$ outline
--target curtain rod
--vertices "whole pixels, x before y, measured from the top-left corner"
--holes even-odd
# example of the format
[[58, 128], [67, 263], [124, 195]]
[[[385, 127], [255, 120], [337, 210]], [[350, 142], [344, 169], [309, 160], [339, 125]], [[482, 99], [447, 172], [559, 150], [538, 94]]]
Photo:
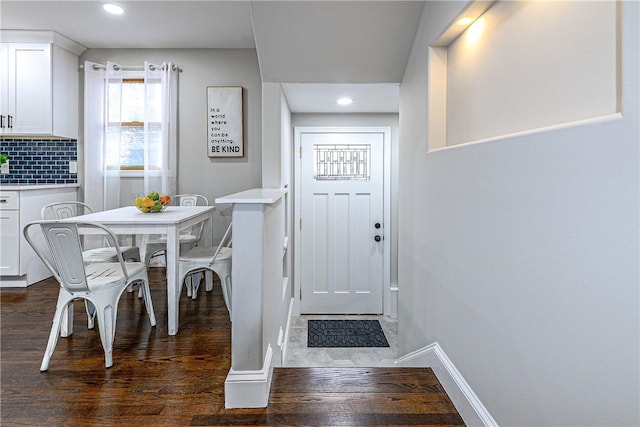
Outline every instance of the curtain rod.
[[[144, 70], [144, 66], [123, 66], [115, 64], [113, 66], [113, 70]], [[106, 70], [106, 66], [99, 64], [94, 64], [93, 67], [94, 70], [102, 69]], [[181, 68], [174, 64], [172, 64], [172, 70], [180, 72], [184, 71]], [[150, 63], [149, 67], [151, 71], [155, 71], [159, 66]], [[159, 68], [163, 69], [164, 65]]]

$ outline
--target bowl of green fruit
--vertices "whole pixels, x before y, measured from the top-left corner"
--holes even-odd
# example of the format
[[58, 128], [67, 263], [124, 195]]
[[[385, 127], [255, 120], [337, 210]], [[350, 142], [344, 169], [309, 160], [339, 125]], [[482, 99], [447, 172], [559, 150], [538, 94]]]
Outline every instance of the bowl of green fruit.
[[134, 195], [134, 204], [141, 212], [146, 213], [157, 213], [162, 212], [171, 201], [171, 197], [168, 195], [161, 195], [157, 192], [150, 192], [145, 195]]

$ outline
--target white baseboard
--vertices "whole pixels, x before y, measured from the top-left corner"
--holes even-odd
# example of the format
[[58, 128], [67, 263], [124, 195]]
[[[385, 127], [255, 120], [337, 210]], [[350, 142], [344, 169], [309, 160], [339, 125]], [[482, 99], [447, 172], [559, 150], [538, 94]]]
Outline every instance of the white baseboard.
[[271, 345], [269, 345], [266, 352], [262, 369], [253, 371], [235, 371], [231, 369], [225, 381], [225, 409], [240, 408], [256, 408], [267, 407], [272, 376], [272, 361], [273, 351]]
[[28, 286], [27, 278], [26, 274], [22, 276], [2, 276], [0, 279], [0, 288], [11, 287], [20, 287], [24, 288]]
[[477, 426], [498, 427], [497, 423], [468, 384], [437, 342], [399, 358], [394, 362], [399, 366], [428, 367], [432, 369], [463, 419], [466, 425], [471, 426]]

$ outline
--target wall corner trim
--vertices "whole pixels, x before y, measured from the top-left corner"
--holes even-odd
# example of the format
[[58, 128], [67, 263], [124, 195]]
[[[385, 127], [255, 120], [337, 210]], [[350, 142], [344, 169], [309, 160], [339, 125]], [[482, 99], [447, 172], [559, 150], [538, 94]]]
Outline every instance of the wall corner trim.
[[288, 358], [289, 347], [289, 343], [291, 328], [291, 323], [292, 325], [294, 307], [295, 303], [294, 297], [290, 298], [288, 311], [284, 333], [283, 345], [281, 347], [282, 356], [281, 365], [286, 367], [286, 362]]
[[396, 359], [395, 364], [401, 366], [431, 367], [433, 371], [454, 404], [467, 426], [475, 426], [498, 427], [498, 424], [491, 415], [455, 366], [437, 342], [436, 342]]
[[273, 351], [271, 345], [268, 345], [262, 369], [253, 371], [235, 371], [231, 369], [225, 381], [225, 409], [240, 408], [256, 408], [267, 407], [272, 376], [273, 371], [272, 364]]

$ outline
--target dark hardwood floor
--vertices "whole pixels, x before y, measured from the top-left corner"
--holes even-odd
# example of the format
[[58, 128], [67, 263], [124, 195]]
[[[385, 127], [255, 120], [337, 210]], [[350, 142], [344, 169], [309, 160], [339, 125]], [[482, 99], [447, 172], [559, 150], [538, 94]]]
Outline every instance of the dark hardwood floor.
[[119, 305], [113, 367], [105, 370], [103, 352], [97, 329], [88, 331], [83, 305], [75, 302], [74, 334], [68, 338], [60, 338], [47, 372], [41, 373], [39, 368], [48, 337], [57, 296], [57, 284], [51, 278], [25, 289], [1, 289], [0, 297], [0, 425], [5, 426], [86, 426], [137, 425], [154, 426], [219, 425], [361, 426], [396, 425], [463, 425], [462, 421], [430, 369], [375, 368], [279, 368], [274, 371], [269, 408], [224, 410], [224, 382], [230, 366], [230, 323], [218, 282], [211, 293], [202, 291], [195, 302], [182, 295], [180, 309], [180, 332], [175, 336], [167, 336], [164, 269], [154, 268], [150, 270], [152, 294], [158, 325], [151, 328], [142, 303], [133, 292], [123, 295]]

